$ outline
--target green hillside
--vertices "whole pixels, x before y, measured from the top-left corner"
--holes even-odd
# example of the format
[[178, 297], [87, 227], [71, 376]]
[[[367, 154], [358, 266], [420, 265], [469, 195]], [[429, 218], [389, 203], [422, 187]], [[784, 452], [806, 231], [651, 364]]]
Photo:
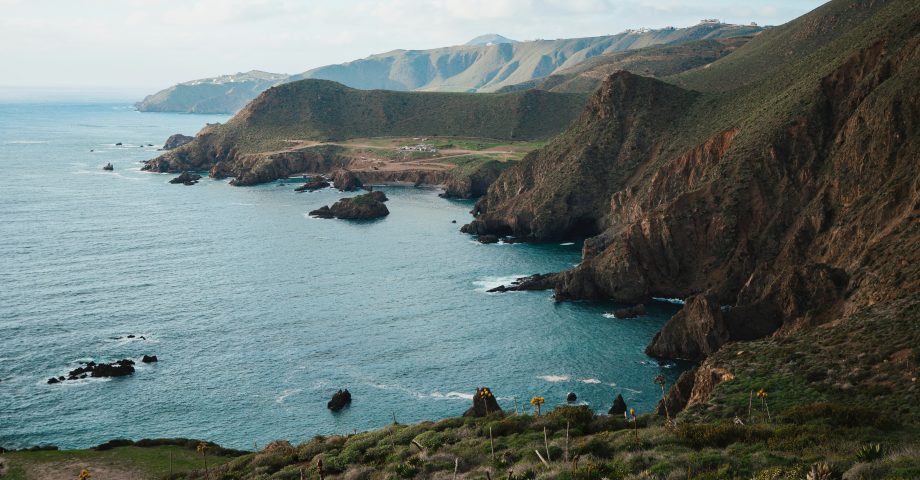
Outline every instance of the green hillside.
[[[212, 170], [212, 176], [237, 176], [237, 184], [261, 183], [304, 170], [326, 172], [351, 164], [341, 146], [315, 144], [371, 137], [458, 137], [515, 141], [546, 140], [565, 128], [581, 112], [586, 95], [535, 91], [527, 91], [504, 94], [489, 94], [360, 90], [323, 80], [303, 80], [276, 86], [263, 93], [224, 125], [210, 126], [200, 132], [194, 141], [147, 163], [145, 169], [157, 171]], [[422, 180], [407, 172], [413, 182]], [[467, 166], [471, 173], [478, 169]]]

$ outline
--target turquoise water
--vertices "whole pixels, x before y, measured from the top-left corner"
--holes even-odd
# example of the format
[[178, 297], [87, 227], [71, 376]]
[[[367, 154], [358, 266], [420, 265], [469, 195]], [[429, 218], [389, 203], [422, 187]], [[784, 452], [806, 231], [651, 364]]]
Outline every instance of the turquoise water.
[[[0, 445], [8, 448], [48, 443], [70, 448], [87, 447], [112, 438], [195, 437], [243, 449], [281, 438], [299, 442], [315, 435], [366, 430], [397, 421], [410, 422], [458, 415], [466, 409], [476, 386], [490, 386], [506, 409], [541, 394], [549, 405], [561, 403], [569, 390], [601, 413], [619, 392], [640, 412], [652, 409], [660, 392], [651, 379], [662, 372], [673, 382], [680, 367], [663, 368], [642, 353], [645, 345], [676, 307], [657, 303], [646, 318], [619, 321], [602, 316], [615, 304], [552, 302], [549, 292], [486, 294], [485, 289], [519, 275], [562, 270], [579, 262], [580, 245], [479, 245], [457, 229], [469, 219], [470, 203], [442, 200], [433, 189], [386, 187], [391, 215], [383, 220], [359, 223], [308, 218], [305, 214], [344, 195], [332, 190], [297, 194], [293, 184], [237, 188], [209, 178], [192, 187], [166, 183], [171, 176], [139, 172], [139, 161], [156, 156], [155, 148], [174, 132], [192, 134], [207, 122], [227, 120], [219, 116], [137, 113], [125, 104], [0, 104]], [[81, 360], [107, 361], [158, 354], [159, 363], [143, 366], [131, 377], [46, 385], [46, 378], [65, 374]], [[335, 389], [348, 387], [355, 403], [338, 415], [324, 408]], [[115, 172], [101, 171], [106, 162], [114, 163]], [[115, 339], [131, 334], [147, 339]]]

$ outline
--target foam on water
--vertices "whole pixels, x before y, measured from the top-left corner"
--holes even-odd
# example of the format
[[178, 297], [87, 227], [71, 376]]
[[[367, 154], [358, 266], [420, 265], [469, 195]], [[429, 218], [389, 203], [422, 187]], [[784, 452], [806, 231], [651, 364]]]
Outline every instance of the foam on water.
[[526, 274], [514, 274], [516, 275], [492, 276], [483, 277], [471, 283], [476, 287], [475, 291], [482, 293], [485, 293], [489, 290], [504, 285], [508, 285], [522, 277], [526, 277]]

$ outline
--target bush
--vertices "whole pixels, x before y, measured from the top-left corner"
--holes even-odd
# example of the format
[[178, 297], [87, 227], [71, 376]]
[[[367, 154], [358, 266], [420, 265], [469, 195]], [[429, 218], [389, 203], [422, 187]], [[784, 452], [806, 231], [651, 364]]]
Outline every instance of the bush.
[[873, 444], [865, 445], [856, 452], [856, 460], [859, 462], [872, 462], [882, 458], [884, 455], [884, 451], [879, 443]]
[[878, 426], [884, 423], [884, 419], [880, 417], [876, 411], [863, 407], [822, 402], [804, 405], [798, 405], [788, 408], [781, 413], [780, 420], [786, 423], [804, 424], [811, 423], [822, 423], [840, 427], [847, 427]]
[[554, 409], [544, 417], [548, 428], [556, 430], [564, 430], [567, 424], [573, 429], [577, 431], [585, 431], [594, 419], [594, 414], [591, 409], [583, 405], [577, 406], [559, 406]]
[[697, 449], [708, 447], [725, 447], [737, 442], [752, 443], [762, 441], [771, 437], [771, 431], [762, 427], [744, 426], [731, 423], [705, 423], [701, 424], [681, 423], [677, 430], [677, 439], [682, 444]]
[[434, 451], [447, 444], [455, 443], [457, 439], [455, 434], [451, 432], [427, 431], [415, 437], [415, 441], [422, 445], [427, 450]]
[[507, 416], [498, 420], [490, 422], [482, 427], [480, 431], [481, 436], [488, 436], [490, 426], [491, 427], [493, 437], [501, 437], [516, 434], [523, 433], [531, 429], [532, 423], [532, 417], [523, 415], [516, 415], [512, 416]]

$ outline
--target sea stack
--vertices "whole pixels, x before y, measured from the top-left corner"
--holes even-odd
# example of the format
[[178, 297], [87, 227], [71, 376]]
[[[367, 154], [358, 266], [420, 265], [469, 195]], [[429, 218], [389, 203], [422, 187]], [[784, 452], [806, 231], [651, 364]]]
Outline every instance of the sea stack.
[[498, 404], [496, 398], [488, 387], [477, 388], [476, 393], [473, 398], [473, 406], [462, 415], [465, 417], [482, 417], [496, 413], [501, 413], [502, 410]]

